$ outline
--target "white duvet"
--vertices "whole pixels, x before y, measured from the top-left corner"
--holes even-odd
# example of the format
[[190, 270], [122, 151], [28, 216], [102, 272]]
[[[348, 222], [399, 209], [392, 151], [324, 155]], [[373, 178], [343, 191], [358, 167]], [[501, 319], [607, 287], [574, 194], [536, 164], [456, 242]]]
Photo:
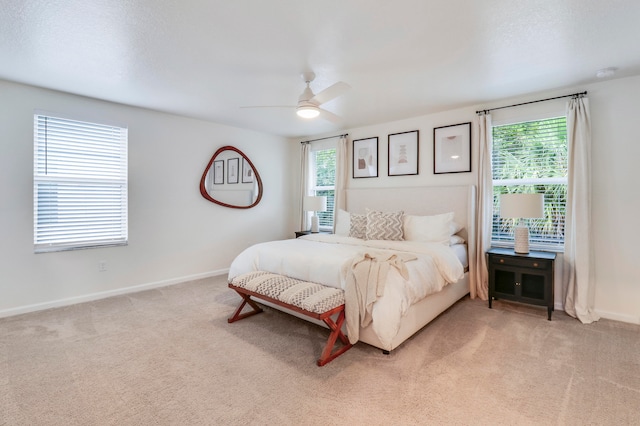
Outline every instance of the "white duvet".
[[384, 295], [375, 302], [372, 311], [372, 324], [373, 330], [383, 344], [389, 344], [398, 332], [402, 316], [406, 313], [410, 305], [433, 293], [440, 291], [448, 283], [456, 282], [463, 277], [464, 271], [461, 262], [449, 246], [437, 243], [402, 241], [365, 240], [326, 234], [314, 234], [295, 239], [267, 242], [251, 246], [238, 255], [230, 267], [229, 280], [243, 273], [260, 270], [284, 275], [337, 288], [344, 288], [346, 281], [346, 272], [343, 277], [343, 265], [359, 254], [374, 251], [395, 251], [410, 252], [416, 255], [417, 259], [406, 262], [408, 273], [408, 280], [403, 279], [396, 269], [390, 269], [384, 291]]

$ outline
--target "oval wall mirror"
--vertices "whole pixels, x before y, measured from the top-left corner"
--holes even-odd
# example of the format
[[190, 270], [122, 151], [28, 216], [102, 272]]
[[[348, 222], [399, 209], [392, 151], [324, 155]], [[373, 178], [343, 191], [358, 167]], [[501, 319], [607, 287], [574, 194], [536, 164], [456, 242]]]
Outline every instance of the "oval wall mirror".
[[209, 162], [202, 176], [200, 183], [200, 191], [203, 197], [212, 202], [227, 207], [244, 209], [253, 207], [259, 203], [262, 197], [263, 186], [260, 176], [253, 164], [245, 154], [233, 146], [224, 146], [217, 150]]

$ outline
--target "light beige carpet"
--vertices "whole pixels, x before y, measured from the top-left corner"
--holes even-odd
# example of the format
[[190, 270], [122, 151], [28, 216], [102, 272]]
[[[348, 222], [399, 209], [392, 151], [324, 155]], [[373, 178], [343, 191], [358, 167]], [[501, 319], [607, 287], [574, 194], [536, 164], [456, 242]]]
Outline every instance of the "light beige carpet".
[[227, 288], [223, 276], [145, 292], [0, 320], [0, 425], [187, 425], [248, 424], [346, 424], [571, 425], [603, 425], [640, 424], [640, 327], [606, 320], [586, 326], [558, 311], [549, 323], [544, 309], [497, 302], [491, 311], [484, 302], [465, 298], [388, 356], [362, 342], [324, 367], [314, 365], [329, 331], [267, 307], [266, 312], [230, 325], [226, 322], [240, 298]]

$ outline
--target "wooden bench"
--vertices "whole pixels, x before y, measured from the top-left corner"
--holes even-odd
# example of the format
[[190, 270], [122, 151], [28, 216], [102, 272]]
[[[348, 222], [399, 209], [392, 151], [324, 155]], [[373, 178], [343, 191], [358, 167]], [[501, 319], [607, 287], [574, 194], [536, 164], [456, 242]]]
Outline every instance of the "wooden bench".
[[[341, 330], [345, 319], [344, 290], [304, 281], [277, 274], [261, 271], [254, 271], [237, 276], [229, 282], [229, 287], [237, 292], [243, 299], [240, 305], [227, 321], [231, 323], [259, 313], [263, 311], [252, 299], [260, 299], [324, 322], [331, 331], [321, 355], [317, 362], [318, 367], [324, 365], [343, 353], [352, 346]], [[342, 346], [335, 351], [333, 350], [338, 338], [342, 342]], [[254, 310], [245, 313], [241, 313], [246, 304]], [[331, 317], [337, 315], [335, 322]]]

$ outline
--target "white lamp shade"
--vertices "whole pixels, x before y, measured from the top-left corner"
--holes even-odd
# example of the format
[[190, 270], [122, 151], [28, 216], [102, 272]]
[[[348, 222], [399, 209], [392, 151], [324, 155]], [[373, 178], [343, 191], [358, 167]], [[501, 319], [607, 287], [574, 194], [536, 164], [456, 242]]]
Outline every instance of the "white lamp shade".
[[507, 218], [544, 218], [544, 194], [535, 193], [531, 194], [525, 194], [515, 193], [513, 194], [501, 194], [500, 199], [500, 217]]
[[327, 197], [323, 196], [304, 196], [303, 207], [305, 211], [310, 211], [315, 212], [322, 211], [326, 211], [327, 207]]
[[529, 253], [529, 231], [524, 223], [523, 218], [544, 218], [544, 195], [536, 193], [530, 194], [515, 193], [513, 194], [501, 194], [500, 199], [500, 216], [504, 218], [515, 218], [520, 219], [520, 223], [514, 228], [514, 252], [524, 254]]

